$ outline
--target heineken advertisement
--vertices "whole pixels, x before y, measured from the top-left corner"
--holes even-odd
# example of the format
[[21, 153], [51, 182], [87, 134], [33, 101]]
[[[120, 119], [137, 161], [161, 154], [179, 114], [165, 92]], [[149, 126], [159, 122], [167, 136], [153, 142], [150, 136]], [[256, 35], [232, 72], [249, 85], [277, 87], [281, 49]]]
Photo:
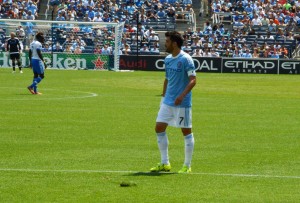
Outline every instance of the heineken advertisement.
[[[113, 56], [108, 55], [90, 54], [76, 54], [56, 53], [43, 53], [43, 56], [46, 63], [49, 68], [60, 69], [90, 69], [109, 70], [114, 67], [113, 66]], [[7, 52], [0, 52], [0, 67], [10, 67], [11, 65], [11, 60], [9, 59], [9, 55], [7, 55]], [[21, 60], [24, 67], [28, 67], [29, 63], [28, 52], [23, 52], [22, 57], [21, 55]]]

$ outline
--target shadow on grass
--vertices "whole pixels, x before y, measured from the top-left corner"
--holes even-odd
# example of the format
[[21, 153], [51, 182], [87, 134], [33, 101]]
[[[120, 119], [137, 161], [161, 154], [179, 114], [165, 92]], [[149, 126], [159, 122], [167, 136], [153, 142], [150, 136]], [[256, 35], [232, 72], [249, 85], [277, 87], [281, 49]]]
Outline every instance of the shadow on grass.
[[170, 172], [137, 172], [133, 173], [124, 175], [127, 176], [160, 176], [171, 175], [175, 175], [178, 173]]

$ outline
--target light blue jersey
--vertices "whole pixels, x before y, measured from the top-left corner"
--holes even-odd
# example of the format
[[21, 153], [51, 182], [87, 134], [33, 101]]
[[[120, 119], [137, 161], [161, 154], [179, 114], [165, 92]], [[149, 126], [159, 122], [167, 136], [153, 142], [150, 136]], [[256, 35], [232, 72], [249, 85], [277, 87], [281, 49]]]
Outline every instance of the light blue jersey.
[[190, 92], [186, 95], [181, 104], [177, 106], [174, 103], [176, 99], [184, 90], [190, 81], [189, 76], [196, 76], [195, 68], [194, 63], [192, 57], [183, 51], [182, 51], [175, 57], [174, 58], [171, 54], [166, 57], [165, 60], [166, 79], [168, 80], [168, 83], [165, 95], [164, 102], [166, 105], [177, 107], [191, 107], [192, 103], [191, 99], [192, 93]]

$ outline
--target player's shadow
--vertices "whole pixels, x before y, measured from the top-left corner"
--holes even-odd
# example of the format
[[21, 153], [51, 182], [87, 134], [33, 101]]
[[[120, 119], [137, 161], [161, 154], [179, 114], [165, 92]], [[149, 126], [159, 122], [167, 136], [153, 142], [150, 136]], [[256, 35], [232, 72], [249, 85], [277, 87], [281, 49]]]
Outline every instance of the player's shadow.
[[170, 172], [137, 172], [129, 174], [125, 175], [127, 176], [158, 176], [173, 175], [178, 173]]

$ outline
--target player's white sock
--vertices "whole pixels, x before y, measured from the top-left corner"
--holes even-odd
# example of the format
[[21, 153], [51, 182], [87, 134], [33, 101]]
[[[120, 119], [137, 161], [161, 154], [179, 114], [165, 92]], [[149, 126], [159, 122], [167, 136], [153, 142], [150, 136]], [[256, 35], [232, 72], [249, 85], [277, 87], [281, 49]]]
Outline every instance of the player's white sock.
[[157, 139], [158, 145], [161, 155], [161, 163], [164, 164], [169, 164], [168, 149], [168, 138], [166, 132], [161, 132], [163, 133], [157, 133]]
[[185, 146], [185, 159], [184, 164], [189, 167], [191, 166], [191, 162], [194, 148], [194, 137], [192, 132], [191, 134], [184, 136]]

